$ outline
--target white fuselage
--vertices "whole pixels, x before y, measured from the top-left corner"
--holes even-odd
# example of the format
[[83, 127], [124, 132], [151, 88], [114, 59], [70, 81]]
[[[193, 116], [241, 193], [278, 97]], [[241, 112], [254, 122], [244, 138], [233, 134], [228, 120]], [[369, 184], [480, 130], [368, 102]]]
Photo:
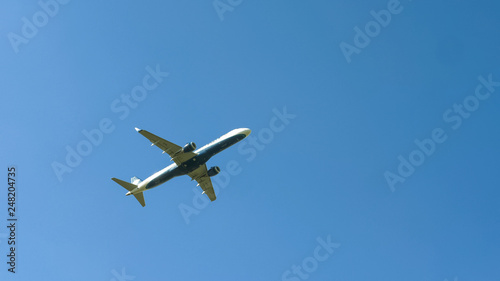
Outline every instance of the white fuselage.
[[245, 128], [241, 129], [236, 129], [229, 132], [219, 138], [200, 148], [194, 151], [195, 156], [179, 164], [174, 163], [155, 173], [139, 183], [137, 188], [127, 193], [127, 195], [143, 192], [148, 189], [150, 189], [162, 184], [171, 179], [178, 176], [185, 175], [203, 165], [214, 155], [233, 145], [248, 136], [252, 132], [248, 129]]

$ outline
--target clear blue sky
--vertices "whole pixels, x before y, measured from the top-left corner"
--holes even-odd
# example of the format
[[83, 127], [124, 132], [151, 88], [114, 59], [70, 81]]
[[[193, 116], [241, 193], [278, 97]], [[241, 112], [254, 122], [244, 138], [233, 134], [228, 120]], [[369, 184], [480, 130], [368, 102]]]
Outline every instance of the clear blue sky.
[[[2, 132], [0, 151], [3, 183], [0, 192], [0, 280], [356, 280], [432, 281], [455, 280], [500, 280], [500, 243], [499, 164], [500, 78], [500, 4], [496, 1], [346, 1], [219, 1], [216, 6], [211, 1], [61, 1], [43, 8], [37, 1], [4, 1], [0, 14], [0, 51], [2, 62], [0, 79]], [[170, 164], [170, 160], [133, 129], [138, 126], [180, 145], [193, 140], [199, 147], [235, 128], [251, 127], [253, 141], [248, 139], [209, 160], [209, 166], [219, 165], [226, 174], [212, 178], [222, 186], [214, 203], [194, 202], [202, 190], [187, 177], [180, 177], [145, 193], [147, 206], [143, 208], [110, 178], [146, 177]], [[17, 274], [7, 273], [7, 166], [17, 166]], [[103, 136], [90, 142], [82, 131], [97, 135], [98, 128]], [[67, 150], [85, 154], [78, 159]], [[182, 215], [183, 208], [193, 212]]]

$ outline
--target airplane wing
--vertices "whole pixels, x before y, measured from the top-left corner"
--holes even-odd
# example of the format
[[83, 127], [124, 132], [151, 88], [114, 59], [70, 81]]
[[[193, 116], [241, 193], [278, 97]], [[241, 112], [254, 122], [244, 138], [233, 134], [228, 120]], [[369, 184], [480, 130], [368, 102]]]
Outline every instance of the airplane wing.
[[167, 153], [176, 164], [179, 165], [183, 162], [197, 155], [197, 153], [191, 152], [183, 152], [182, 147], [172, 143], [147, 131], [135, 128], [137, 132], [138, 132], [152, 142], [152, 146], [154, 145], [160, 148], [164, 152], [162, 153]]
[[206, 163], [195, 170], [191, 172], [188, 174], [192, 179], [197, 181], [199, 186], [201, 186], [203, 193], [205, 193], [209, 198], [212, 201], [216, 200], [216, 196], [214, 190], [211, 180], [207, 173], [207, 168]]

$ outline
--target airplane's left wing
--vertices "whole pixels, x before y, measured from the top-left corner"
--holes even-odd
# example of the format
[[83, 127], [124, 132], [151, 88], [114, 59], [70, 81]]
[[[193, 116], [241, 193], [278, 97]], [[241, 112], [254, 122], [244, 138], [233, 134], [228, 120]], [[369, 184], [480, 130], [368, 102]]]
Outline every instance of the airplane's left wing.
[[152, 144], [160, 148], [163, 152], [168, 154], [175, 163], [179, 165], [183, 162], [197, 155], [196, 153], [192, 152], [183, 152], [182, 147], [168, 141], [149, 132], [138, 128], [135, 128], [137, 132], [138, 132], [145, 137], [150, 140]]
[[197, 181], [199, 186], [201, 186], [203, 193], [205, 193], [209, 198], [212, 201], [216, 200], [216, 196], [214, 190], [210, 177], [208, 176], [206, 163], [195, 170], [191, 172], [188, 174], [192, 179]]

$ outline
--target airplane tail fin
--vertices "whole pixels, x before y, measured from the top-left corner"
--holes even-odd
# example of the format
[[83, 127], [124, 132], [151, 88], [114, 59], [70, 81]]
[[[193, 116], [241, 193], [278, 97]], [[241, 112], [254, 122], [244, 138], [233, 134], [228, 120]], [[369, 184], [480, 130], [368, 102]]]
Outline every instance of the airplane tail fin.
[[143, 181], [139, 178], [135, 176], [131, 178], [131, 183], [135, 185], [139, 185], [140, 181], [141, 182]]
[[[137, 185], [130, 183], [124, 181], [116, 178], [112, 178], [112, 180], [119, 184], [130, 192], [136, 188], [137, 188]], [[142, 193], [133, 194], [135, 197], [143, 207], [145, 206], [145, 202], [143, 193], [141, 192]]]

